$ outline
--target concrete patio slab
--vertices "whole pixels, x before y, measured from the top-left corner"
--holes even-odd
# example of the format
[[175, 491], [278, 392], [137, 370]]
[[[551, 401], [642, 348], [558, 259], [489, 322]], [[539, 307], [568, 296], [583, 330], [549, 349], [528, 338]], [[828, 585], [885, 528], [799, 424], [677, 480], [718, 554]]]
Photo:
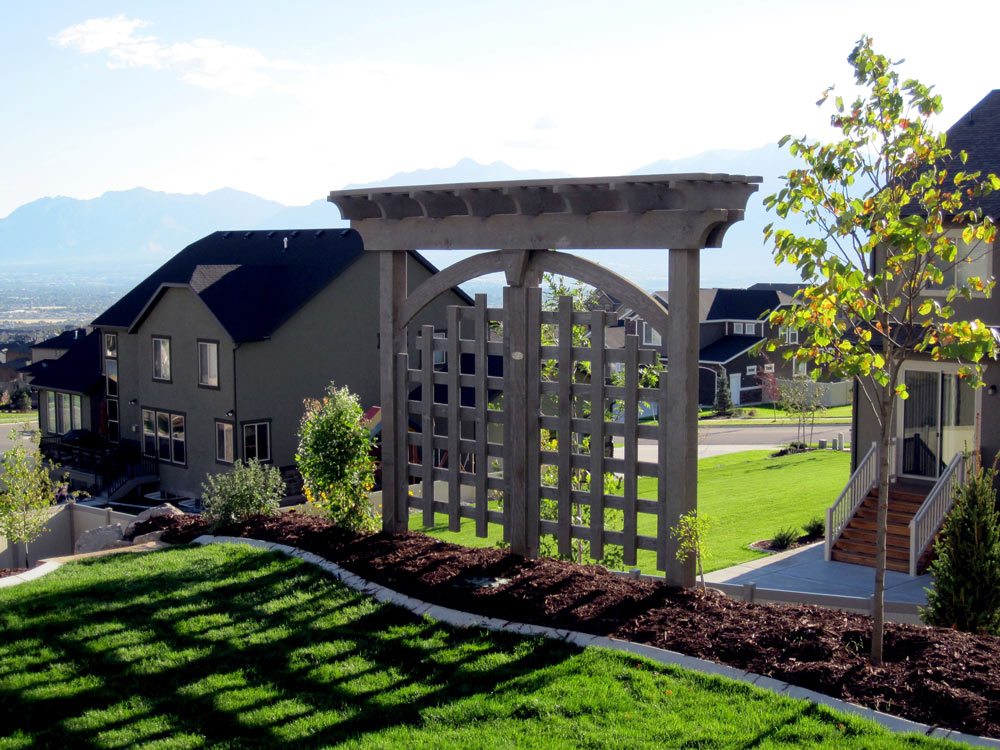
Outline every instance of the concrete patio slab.
[[[822, 542], [705, 574], [706, 583], [751, 584], [764, 588], [818, 595], [830, 595], [869, 598], [874, 591], [874, 570], [868, 567], [824, 560], [824, 546]], [[915, 577], [893, 571], [887, 571], [885, 581], [885, 601], [926, 605], [926, 589], [932, 586], [932, 577], [928, 574]]]

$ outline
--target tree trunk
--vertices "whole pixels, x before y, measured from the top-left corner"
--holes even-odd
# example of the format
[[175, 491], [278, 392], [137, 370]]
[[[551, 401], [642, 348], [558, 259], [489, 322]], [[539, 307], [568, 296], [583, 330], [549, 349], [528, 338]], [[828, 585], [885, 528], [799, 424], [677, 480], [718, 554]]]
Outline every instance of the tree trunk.
[[872, 631], [871, 662], [873, 666], [881, 666], [883, 659], [884, 603], [884, 585], [886, 565], [887, 525], [889, 478], [889, 447], [891, 426], [887, 410], [883, 409], [883, 419], [879, 446], [878, 495], [875, 565], [875, 579], [872, 610]]

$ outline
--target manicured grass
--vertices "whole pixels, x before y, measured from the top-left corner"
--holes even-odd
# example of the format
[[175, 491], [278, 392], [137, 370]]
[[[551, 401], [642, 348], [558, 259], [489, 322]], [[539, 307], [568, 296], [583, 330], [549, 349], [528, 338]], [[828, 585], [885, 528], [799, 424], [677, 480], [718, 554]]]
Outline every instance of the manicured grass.
[[116, 748], [272, 747], [423, 748], [699, 747], [926, 748], [957, 746], [916, 736], [893, 735], [873, 724], [727, 680], [709, 677], [598, 649], [581, 650], [562, 643], [446, 627], [351, 592], [305, 563], [242, 547], [218, 546], [99, 558], [72, 564], [36, 582], [0, 591], [0, 748], [77, 747]]
[[[770, 458], [770, 450], [744, 452], [701, 459], [699, 463], [699, 510], [712, 519], [706, 546], [709, 556], [705, 563], [706, 572], [762, 557], [766, 554], [748, 548], [749, 543], [770, 538], [780, 527], [799, 527], [815, 516], [825, 517], [825, 510], [834, 502], [849, 478], [849, 454], [845, 452], [819, 451], [776, 458]], [[493, 546], [500, 540], [500, 530], [491, 524], [489, 539], [477, 538], [472, 520], [463, 520], [461, 532], [449, 532], [445, 515], [436, 515], [437, 525], [424, 529], [419, 513], [410, 517], [410, 530], [423, 531], [446, 541], [473, 547]], [[639, 551], [637, 566], [647, 573], [656, 573], [655, 553]], [[656, 478], [641, 478], [638, 483], [639, 497], [656, 498]], [[639, 518], [640, 534], [656, 536], [656, 519], [642, 513]]]
[[13, 424], [37, 422], [38, 418], [37, 410], [27, 412], [0, 412], [0, 424]]

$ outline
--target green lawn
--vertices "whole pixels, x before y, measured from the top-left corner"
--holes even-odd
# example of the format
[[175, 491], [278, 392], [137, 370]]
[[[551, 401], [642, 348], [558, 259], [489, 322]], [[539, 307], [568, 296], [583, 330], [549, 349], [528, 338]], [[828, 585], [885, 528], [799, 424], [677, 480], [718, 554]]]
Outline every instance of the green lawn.
[[724, 679], [709, 677], [598, 649], [583, 650], [551, 641], [449, 628], [351, 592], [305, 563], [242, 547], [216, 546], [104, 557], [71, 564], [36, 582], [0, 591], [0, 748], [249, 748], [253, 747], [442, 748], [712, 747], [913, 748], [959, 747], [913, 735], [894, 735], [870, 723]]
[[[706, 538], [709, 557], [705, 562], [707, 572], [765, 556], [747, 547], [750, 543], [771, 537], [776, 530], [789, 526], [799, 527], [815, 516], [825, 517], [825, 510], [834, 502], [849, 478], [849, 454], [845, 452], [819, 451], [770, 459], [771, 451], [761, 450], [701, 459], [699, 463], [699, 510], [714, 522]], [[500, 540], [500, 530], [491, 525], [489, 539], [476, 538], [473, 521], [463, 520], [461, 532], [448, 532], [446, 516], [438, 514], [435, 527], [424, 529], [421, 514], [410, 516], [410, 530], [423, 531], [444, 540], [468, 546], [492, 546]], [[639, 551], [638, 565], [644, 572], [655, 573], [655, 553]], [[656, 498], [656, 479], [644, 478], [639, 481], [640, 497]], [[642, 513], [639, 525], [640, 534], [655, 536], [655, 519]]]
[[35, 422], [39, 419], [37, 411], [30, 411], [28, 412], [0, 412], [0, 424], [13, 424]]

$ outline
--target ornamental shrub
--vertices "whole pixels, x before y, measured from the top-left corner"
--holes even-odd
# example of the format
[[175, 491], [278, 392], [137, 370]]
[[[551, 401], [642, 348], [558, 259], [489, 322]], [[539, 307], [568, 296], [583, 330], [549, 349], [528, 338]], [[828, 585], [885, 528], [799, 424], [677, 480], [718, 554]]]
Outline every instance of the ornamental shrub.
[[799, 539], [799, 531], [791, 527], [786, 527], [775, 532], [771, 540], [771, 549], [778, 550], [783, 550], [787, 549]]
[[378, 527], [377, 515], [368, 495], [374, 485], [375, 462], [371, 452], [373, 440], [356, 395], [346, 388], [336, 388], [332, 382], [321, 400], [307, 399], [299, 430], [299, 445], [295, 460], [303, 478], [306, 499], [321, 508], [335, 525], [356, 531], [375, 531]]
[[716, 416], [731, 416], [734, 410], [728, 377], [728, 374], [724, 371], [718, 371], [716, 378], [716, 389], [715, 400], [713, 408]]
[[970, 632], [1000, 636], [1000, 515], [996, 506], [995, 467], [985, 471], [981, 467], [973, 472], [967, 483], [956, 491], [954, 504], [935, 543], [936, 558], [929, 567], [934, 579], [934, 587], [928, 590], [928, 606], [920, 611], [924, 623]]
[[278, 510], [285, 487], [279, 469], [251, 458], [249, 462], [237, 461], [230, 472], [208, 475], [203, 487], [204, 516], [219, 524], [237, 523], [256, 515], [274, 515]]

